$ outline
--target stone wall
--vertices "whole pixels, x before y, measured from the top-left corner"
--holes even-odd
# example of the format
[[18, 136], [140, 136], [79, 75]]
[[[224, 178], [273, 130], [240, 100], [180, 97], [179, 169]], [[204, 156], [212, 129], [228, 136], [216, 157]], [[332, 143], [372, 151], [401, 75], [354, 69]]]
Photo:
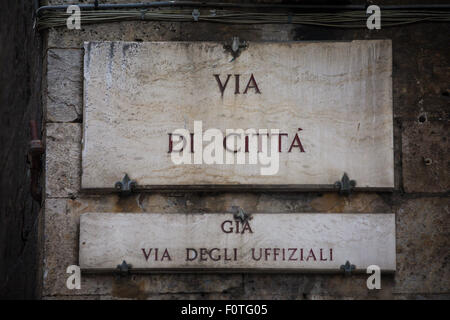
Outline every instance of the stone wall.
[[[424, 23], [394, 28], [386, 28], [379, 31], [330, 29], [289, 25], [230, 25], [199, 23], [167, 23], [139, 21], [83, 26], [82, 30], [52, 29], [46, 32], [46, 85], [43, 90], [45, 110], [46, 146], [45, 231], [43, 269], [43, 298], [48, 299], [284, 299], [365, 299], [450, 298], [449, 237], [449, 131], [450, 51], [448, 45], [449, 24]], [[82, 65], [84, 41], [120, 40], [125, 41], [225, 41], [233, 36], [250, 41], [278, 41], [392, 39], [393, 51], [393, 83], [395, 170], [396, 187], [394, 192], [378, 193], [355, 193], [347, 197], [332, 193], [271, 192], [245, 193], [183, 193], [142, 193], [123, 198], [110, 194], [105, 196], [80, 192], [83, 74]], [[366, 286], [367, 275], [357, 275], [347, 278], [342, 275], [296, 274], [164, 274], [134, 275], [124, 278], [111, 275], [83, 275], [80, 291], [66, 289], [66, 267], [78, 263], [79, 216], [86, 212], [159, 212], [163, 213], [230, 212], [233, 205], [242, 206], [248, 213], [293, 212], [377, 213], [396, 212], [397, 252], [397, 273], [382, 277], [382, 290], [369, 291]], [[64, 2], [60, 0], [51, 0], [52, 4]]]
[[1, 2], [0, 19], [0, 144], [1, 148], [0, 157], [0, 290], [0, 299], [30, 299], [40, 295], [38, 271], [38, 233], [40, 204], [32, 199], [30, 193], [30, 173], [27, 161], [28, 144], [31, 139], [29, 121], [34, 120], [41, 123], [42, 112], [40, 100], [41, 89], [42, 57], [42, 43], [38, 32], [33, 29], [34, 9], [33, 2], [28, 0], [5, 0]]

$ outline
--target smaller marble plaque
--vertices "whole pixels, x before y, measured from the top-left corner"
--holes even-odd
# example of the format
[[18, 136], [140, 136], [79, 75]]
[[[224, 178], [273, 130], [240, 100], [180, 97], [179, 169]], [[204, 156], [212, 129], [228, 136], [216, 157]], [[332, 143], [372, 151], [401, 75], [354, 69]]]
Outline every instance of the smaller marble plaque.
[[252, 271], [278, 271], [301, 272], [306, 271], [329, 272], [342, 272], [341, 266], [348, 261], [355, 266], [355, 272], [365, 272], [368, 265], [378, 265], [382, 272], [393, 272], [396, 268], [395, 233], [395, 214], [289, 214], [276, 213], [268, 214], [253, 214], [247, 221], [236, 220], [232, 214], [178, 214], [88, 213], [81, 216], [80, 227], [80, 251], [79, 262], [83, 271], [113, 271], [124, 261], [131, 265], [132, 270], [139, 272], [170, 271], [190, 271], [194, 270], [235, 272]]

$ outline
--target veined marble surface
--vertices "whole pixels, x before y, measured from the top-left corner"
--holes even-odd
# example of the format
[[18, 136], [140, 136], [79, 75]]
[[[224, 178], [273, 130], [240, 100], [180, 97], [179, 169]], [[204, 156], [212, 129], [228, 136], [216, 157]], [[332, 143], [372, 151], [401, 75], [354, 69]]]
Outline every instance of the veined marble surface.
[[[392, 103], [392, 51], [390, 39], [345, 42], [251, 42], [234, 62], [230, 53], [225, 50], [221, 42], [85, 42], [84, 73], [84, 101], [82, 167], [82, 189], [111, 189], [126, 173], [143, 188], [186, 188], [198, 186], [213, 187], [275, 187], [300, 188], [304, 186], [333, 185], [346, 172], [350, 178], [356, 180], [358, 188], [376, 188], [389, 189], [394, 187], [393, 127]], [[180, 127], [193, 131], [194, 121], [203, 121], [203, 129], [216, 128], [224, 132], [228, 129], [278, 129], [289, 136], [283, 138], [278, 173], [274, 175], [260, 175], [260, 165], [175, 165], [168, 150], [169, 134]], [[297, 132], [305, 152], [297, 148], [287, 152]], [[219, 74], [223, 86], [228, 74], [232, 75], [222, 95], [215, 74]], [[244, 91], [252, 74], [260, 92], [253, 88]], [[239, 94], [235, 94], [235, 74], [240, 74]]]
[[356, 267], [355, 271], [364, 272], [369, 265], [378, 265], [382, 271], [391, 272], [396, 270], [395, 222], [395, 214], [284, 214], [280, 213], [264, 214], [254, 213], [246, 223], [234, 219], [233, 214], [168, 214], [96, 213], [88, 213], [81, 216], [80, 225], [80, 252], [79, 259], [80, 267], [86, 271], [112, 271], [125, 260], [136, 271], [155, 271], [168, 269], [184, 271], [201, 269], [210, 270], [241, 271], [245, 270], [264, 271], [278, 270], [332, 272], [341, 271], [340, 266], [348, 261]]

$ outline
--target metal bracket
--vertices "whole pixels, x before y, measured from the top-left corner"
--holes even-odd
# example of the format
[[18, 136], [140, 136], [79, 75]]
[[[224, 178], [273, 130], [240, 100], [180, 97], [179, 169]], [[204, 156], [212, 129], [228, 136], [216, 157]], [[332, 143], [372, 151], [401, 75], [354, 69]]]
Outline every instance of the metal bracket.
[[241, 53], [244, 48], [245, 50], [248, 46], [248, 45], [245, 41], [241, 41], [240, 42], [239, 37], [233, 37], [231, 43], [232, 44], [226, 44], [225, 43], [224, 48], [226, 51], [230, 51], [233, 57], [231, 61], [230, 62], [234, 61]]
[[200, 11], [197, 9], [193, 9], [192, 14], [192, 16], [195, 22], [198, 22], [199, 20], [200, 15]]
[[39, 137], [37, 123], [35, 120], [31, 120], [30, 123], [31, 136], [31, 140], [29, 144], [28, 156], [27, 161], [30, 165], [31, 179], [31, 192], [32, 198], [36, 201], [40, 203], [42, 199], [41, 189], [39, 191], [39, 184], [40, 176], [42, 168], [42, 161], [41, 157], [44, 152], [44, 146], [41, 139]]
[[121, 195], [128, 195], [132, 193], [134, 189], [137, 185], [136, 181], [132, 180], [129, 177], [126, 173], [122, 180], [115, 183], [115, 187], [119, 192], [120, 190]]
[[123, 260], [122, 264], [118, 265], [117, 264], [117, 268], [119, 276], [126, 276], [130, 274], [130, 270], [132, 267], [132, 265], [131, 264], [127, 264], [125, 260]]
[[350, 276], [352, 273], [352, 271], [356, 269], [356, 266], [352, 264], [347, 260], [345, 264], [340, 266], [340, 269], [344, 271], [344, 273], [346, 276]]
[[141, 20], [144, 21], [145, 21], [145, 16], [148, 10], [146, 9], [142, 9], [141, 11], [140, 9], [141, 16]]
[[240, 220], [241, 222], [245, 222], [249, 220], [251, 220], [251, 216], [244, 211], [241, 207], [237, 206], [232, 206], [232, 209], [236, 212], [234, 212], [233, 216], [235, 220]]
[[344, 174], [340, 181], [335, 182], [335, 185], [338, 189], [339, 187], [339, 193], [343, 195], [349, 195], [354, 187], [356, 186], [356, 181], [354, 180], [350, 180], [350, 179], [346, 173], [344, 173]]

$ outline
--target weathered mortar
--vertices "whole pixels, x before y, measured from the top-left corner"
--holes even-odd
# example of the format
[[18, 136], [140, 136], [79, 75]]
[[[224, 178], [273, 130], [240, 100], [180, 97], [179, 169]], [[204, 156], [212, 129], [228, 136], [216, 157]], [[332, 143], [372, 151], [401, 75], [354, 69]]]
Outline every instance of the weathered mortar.
[[[299, 299], [352, 298], [365, 299], [450, 297], [449, 236], [448, 112], [449, 108], [450, 51], [448, 44], [449, 24], [420, 24], [377, 31], [361, 30], [336, 30], [288, 25], [266, 25], [248, 26], [195, 23], [124, 22], [83, 27], [81, 31], [72, 31], [62, 28], [47, 31], [47, 83], [46, 94], [47, 151], [46, 174], [44, 288], [44, 298], [117, 299], [193, 299], [197, 298], [236, 299]], [[192, 41], [210, 40], [225, 41], [234, 36], [253, 41], [272, 40], [281, 41], [308, 40], [393, 39], [393, 89], [395, 126], [394, 134], [396, 189], [393, 193], [359, 193], [346, 197], [331, 193], [204, 193], [138, 194], [125, 199], [114, 195], [89, 195], [80, 192], [80, 165], [82, 80], [82, 47], [84, 41], [120, 40], [125, 41], [185, 40]], [[370, 291], [365, 287], [366, 275], [359, 275], [348, 278], [338, 275], [266, 274], [168, 274], [134, 275], [124, 280], [112, 275], [86, 275], [82, 277], [82, 290], [68, 290], [65, 285], [67, 277], [66, 266], [78, 263], [78, 249], [79, 215], [85, 212], [229, 212], [232, 205], [238, 205], [250, 212], [360, 212], [368, 213], [395, 212], [397, 216], [397, 274], [382, 278], [382, 290]], [[424, 158], [432, 159], [431, 164], [426, 165]]]

